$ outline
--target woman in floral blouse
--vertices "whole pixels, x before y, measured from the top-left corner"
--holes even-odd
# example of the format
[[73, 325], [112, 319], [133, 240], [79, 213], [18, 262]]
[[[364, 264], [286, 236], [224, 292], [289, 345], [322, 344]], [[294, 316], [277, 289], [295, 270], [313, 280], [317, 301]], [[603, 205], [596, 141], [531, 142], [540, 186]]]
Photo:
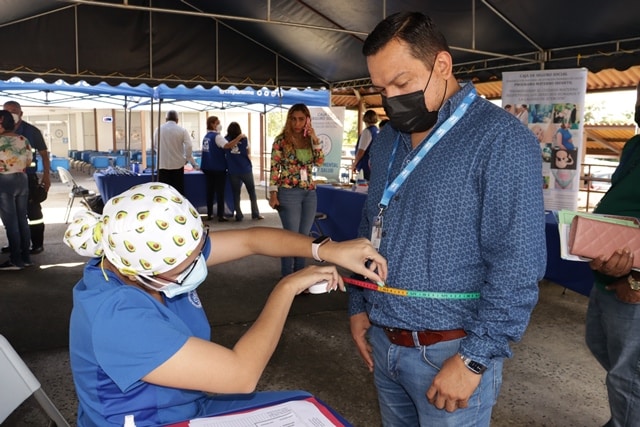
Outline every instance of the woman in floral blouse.
[[[276, 137], [272, 147], [271, 158], [270, 196], [269, 203], [272, 208], [277, 209], [284, 229], [308, 235], [311, 229], [317, 208], [317, 199], [315, 189], [315, 184], [312, 180], [312, 169], [316, 166], [321, 166], [324, 162], [324, 155], [321, 144], [311, 124], [309, 108], [303, 104], [295, 104], [288, 111], [286, 123], [281, 133]], [[281, 259], [281, 275], [285, 276], [305, 267], [305, 259], [286, 257]]]
[[0, 265], [0, 270], [21, 270], [25, 267], [32, 265], [30, 257], [30, 232], [27, 217], [28, 189], [28, 181], [25, 169], [30, 165], [32, 158], [31, 148], [27, 140], [23, 137], [14, 133], [15, 121], [11, 113], [6, 110], [0, 110], [0, 217], [5, 228], [10, 249], [10, 258]]

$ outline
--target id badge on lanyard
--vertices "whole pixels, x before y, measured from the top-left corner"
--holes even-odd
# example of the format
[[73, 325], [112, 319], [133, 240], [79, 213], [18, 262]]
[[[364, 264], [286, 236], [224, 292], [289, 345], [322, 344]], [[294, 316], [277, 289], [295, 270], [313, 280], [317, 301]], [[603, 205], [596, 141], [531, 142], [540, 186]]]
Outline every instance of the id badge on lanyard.
[[375, 249], [379, 251], [381, 243], [383, 228], [383, 218], [382, 211], [379, 215], [374, 218], [370, 241], [371, 241], [372, 245]]

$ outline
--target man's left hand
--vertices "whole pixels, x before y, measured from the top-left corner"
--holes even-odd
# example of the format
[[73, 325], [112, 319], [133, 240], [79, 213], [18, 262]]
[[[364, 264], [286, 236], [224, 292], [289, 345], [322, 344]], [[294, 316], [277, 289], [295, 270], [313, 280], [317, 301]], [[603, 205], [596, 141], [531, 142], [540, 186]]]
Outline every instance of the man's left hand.
[[468, 405], [468, 400], [480, 383], [482, 375], [476, 374], [470, 371], [466, 366], [458, 354], [456, 354], [445, 361], [440, 371], [435, 377], [432, 384], [428, 390], [426, 396], [429, 402], [439, 409], [444, 409], [449, 412], [453, 412], [460, 408], [466, 408]]
[[41, 182], [44, 186], [45, 190], [48, 192], [51, 185], [50, 175], [48, 174], [43, 174], [42, 180]]

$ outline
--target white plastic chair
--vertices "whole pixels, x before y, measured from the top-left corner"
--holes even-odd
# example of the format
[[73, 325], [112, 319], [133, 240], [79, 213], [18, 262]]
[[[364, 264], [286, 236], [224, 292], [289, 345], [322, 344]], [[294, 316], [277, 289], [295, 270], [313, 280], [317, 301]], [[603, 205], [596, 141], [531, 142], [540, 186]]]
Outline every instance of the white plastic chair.
[[59, 427], [69, 427], [69, 423], [64, 418], [53, 403], [42, 389], [40, 383], [13, 348], [4, 336], [0, 335], [0, 424], [19, 406], [29, 397], [33, 395], [50, 419], [50, 425], [56, 425]]
[[69, 216], [75, 199], [76, 197], [80, 197], [87, 203], [86, 197], [91, 196], [95, 194], [94, 192], [83, 187], [78, 185], [75, 181], [72, 175], [68, 170], [63, 167], [57, 167], [58, 172], [61, 182], [71, 187], [69, 194], [69, 198], [66, 209], [65, 216], [65, 223], [68, 223]]

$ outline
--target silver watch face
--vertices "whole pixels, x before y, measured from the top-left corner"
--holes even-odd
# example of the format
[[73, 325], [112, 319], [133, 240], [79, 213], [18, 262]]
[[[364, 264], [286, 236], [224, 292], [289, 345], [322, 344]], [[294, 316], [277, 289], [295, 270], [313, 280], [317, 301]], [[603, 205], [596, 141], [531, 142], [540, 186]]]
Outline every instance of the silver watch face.
[[640, 281], [635, 280], [631, 275], [629, 275], [627, 280], [631, 289], [635, 291], [640, 291]]

